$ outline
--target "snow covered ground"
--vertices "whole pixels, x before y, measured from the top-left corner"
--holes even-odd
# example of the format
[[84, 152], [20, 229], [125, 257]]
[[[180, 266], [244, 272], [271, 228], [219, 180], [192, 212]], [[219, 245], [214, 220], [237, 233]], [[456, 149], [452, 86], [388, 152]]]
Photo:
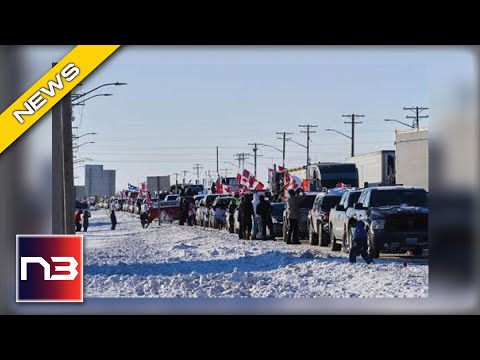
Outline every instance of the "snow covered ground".
[[360, 257], [355, 265], [350, 265], [346, 254], [332, 252], [326, 248], [307, 245], [288, 245], [280, 241], [253, 241], [239, 240], [238, 236], [222, 231], [165, 224], [152, 223], [146, 230], [141, 227], [138, 215], [117, 212], [118, 225], [115, 231], [110, 230], [110, 221], [108, 211], [102, 209], [92, 212], [89, 230], [84, 235], [84, 287], [85, 297], [161, 297], [165, 298], [186, 297], [193, 298], [216, 297], [220, 298], [243, 297], [261, 298], [266, 297], [344, 297], [419, 298], [428, 296], [428, 265], [409, 263], [405, 268], [403, 260], [378, 258], [374, 264], [366, 265]]

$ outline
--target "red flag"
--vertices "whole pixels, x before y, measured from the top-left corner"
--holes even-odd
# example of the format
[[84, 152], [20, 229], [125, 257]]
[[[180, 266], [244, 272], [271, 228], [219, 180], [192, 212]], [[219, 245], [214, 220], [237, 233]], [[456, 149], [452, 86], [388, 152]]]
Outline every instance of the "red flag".
[[147, 201], [146, 201], [149, 206], [151, 205], [152, 201], [151, 197], [150, 192], [147, 192]]
[[268, 172], [273, 172], [273, 169], [269, 168], [268, 167]]
[[302, 182], [302, 187], [303, 191], [309, 191], [309, 181], [306, 179], [305, 178]]
[[278, 171], [281, 172], [285, 171], [285, 168], [281, 166], [278, 166]]

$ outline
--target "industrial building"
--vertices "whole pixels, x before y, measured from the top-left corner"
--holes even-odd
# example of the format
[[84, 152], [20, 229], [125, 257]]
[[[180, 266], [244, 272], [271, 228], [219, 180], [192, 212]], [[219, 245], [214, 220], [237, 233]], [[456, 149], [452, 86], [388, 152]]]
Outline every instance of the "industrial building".
[[104, 170], [102, 165], [85, 165], [85, 194], [88, 198], [92, 196], [115, 196], [116, 176], [116, 170]]
[[428, 175], [429, 161], [429, 154], [428, 129], [424, 128], [404, 131], [396, 131], [395, 137], [396, 153], [396, 183], [406, 186], [416, 186], [424, 188], [428, 191], [429, 187], [429, 179]]

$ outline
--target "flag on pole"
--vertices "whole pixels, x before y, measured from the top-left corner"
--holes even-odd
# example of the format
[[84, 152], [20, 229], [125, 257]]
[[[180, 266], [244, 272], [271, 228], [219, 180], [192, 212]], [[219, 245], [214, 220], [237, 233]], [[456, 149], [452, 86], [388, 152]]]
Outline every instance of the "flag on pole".
[[281, 172], [285, 171], [285, 168], [279, 165], [278, 167], [278, 171]]
[[137, 192], [139, 191], [139, 187], [133, 185], [129, 183], [128, 184], [128, 190], [130, 191]]

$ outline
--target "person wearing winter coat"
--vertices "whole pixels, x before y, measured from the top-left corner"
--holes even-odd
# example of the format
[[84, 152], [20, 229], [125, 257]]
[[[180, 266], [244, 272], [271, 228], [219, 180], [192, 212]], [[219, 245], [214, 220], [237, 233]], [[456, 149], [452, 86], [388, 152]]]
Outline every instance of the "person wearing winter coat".
[[367, 264], [374, 262], [368, 252], [367, 235], [364, 221], [360, 220], [355, 223], [353, 231], [352, 238], [352, 245], [350, 250], [349, 259], [350, 264], [356, 263], [356, 259], [360, 254]]
[[140, 218], [141, 224], [143, 228], [147, 228], [148, 227], [150, 223], [148, 219], [148, 213], [145, 211], [143, 211], [140, 216]]
[[83, 212], [80, 208], [75, 214], [75, 218], [74, 216], [76, 229], [77, 232], [81, 231], [82, 223], [81, 225], [81, 220]]
[[115, 214], [115, 210], [111, 210], [111, 216], [110, 214], [111, 224], [111, 230], [115, 230], [117, 223], [117, 219]]
[[240, 225], [239, 238], [248, 240], [251, 236], [252, 228], [252, 218], [254, 215], [254, 211], [252, 202], [251, 197], [246, 195], [242, 199], [238, 209], [239, 215]]
[[233, 200], [231, 201], [228, 209], [229, 223], [229, 231], [230, 233], [234, 233], [234, 215], [235, 211], [237, 208], [237, 204], [236, 200], [240, 197], [239, 196], [238, 194], [235, 194], [235, 196]]
[[195, 225], [196, 207], [193, 199], [192, 199], [189, 204], [188, 217], [188, 225], [191, 226]]
[[299, 223], [301, 215], [300, 207], [302, 202], [302, 196], [304, 196], [303, 191], [299, 190], [302, 195], [298, 195], [294, 189], [289, 189], [289, 197], [287, 201], [287, 206], [289, 217], [289, 229], [287, 235], [287, 239], [286, 244], [300, 244], [299, 237]]
[[87, 231], [89, 224], [89, 219], [91, 216], [91, 215], [88, 210], [85, 210], [83, 214], [83, 226], [84, 232], [88, 232]]
[[266, 200], [264, 195], [260, 195], [259, 198], [260, 201], [256, 209], [256, 213], [261, 217], [262, 223], [262, 232], [263, 240], [267, 240], [267, 236], [266, 231], [268, 226], [269, 231], [271, 239], [275, 241], [272, 218], [272, 206], [270, 201]]

